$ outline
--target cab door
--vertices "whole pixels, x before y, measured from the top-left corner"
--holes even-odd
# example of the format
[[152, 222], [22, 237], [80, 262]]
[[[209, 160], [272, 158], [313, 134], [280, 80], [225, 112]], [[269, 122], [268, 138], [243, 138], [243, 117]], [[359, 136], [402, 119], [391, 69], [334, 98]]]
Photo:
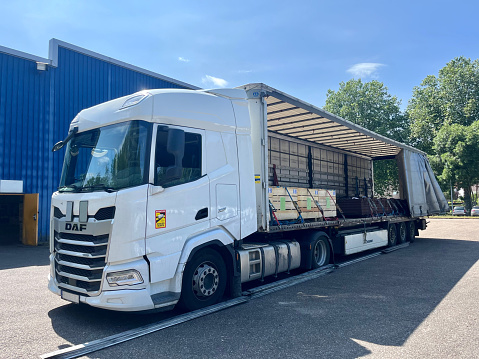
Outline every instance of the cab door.
[[[210, 199], [209, 180], [206, 174], [205, 155], [205, 132], [201, 130], [171, 126], [156, 126], [154, 142], [154, 154], [152, 150], [153, 182], [149, 188], [147, 211], [146, 250], [147, 256], [150, 262], [151, 274], [151, 282], [157, 282], [174, 277], [184, 243], [192, 234], [204, 231], [210, 227]], [[168, 145], [169, 133], [171, 129], [179, 130], [184, 132], [184, 142], [182, 158], [178, 159], [178, 153], [174, 154]], [[173, 179], [169, 179], [171, 172], [176, 172], [173, 167], [181, 160], [181, 169]]]

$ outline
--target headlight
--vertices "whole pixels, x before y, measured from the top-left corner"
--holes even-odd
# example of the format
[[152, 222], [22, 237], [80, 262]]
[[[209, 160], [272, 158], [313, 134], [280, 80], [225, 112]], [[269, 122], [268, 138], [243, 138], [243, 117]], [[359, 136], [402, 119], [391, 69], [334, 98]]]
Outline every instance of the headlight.
[[141, 274], [136, 270], [125, 270], [127, 271], [112, 272], [108, 273], [106, 277], [109, 285], [113, 286], [134, 285], [144, 283]]

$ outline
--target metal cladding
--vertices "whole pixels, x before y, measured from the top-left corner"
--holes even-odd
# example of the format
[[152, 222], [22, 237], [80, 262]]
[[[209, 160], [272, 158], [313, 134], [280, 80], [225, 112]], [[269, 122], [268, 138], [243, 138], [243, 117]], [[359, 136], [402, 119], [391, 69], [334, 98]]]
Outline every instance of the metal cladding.
[[57, 142], [65, 138], [71, 121], [79, 111], [106, 101], [142, 90], [157, 88], [175, 88], [198, 89], [193, 86], [107, 57], [52, 38], [50, 42], [50, 58], [46, 59], [0, 46], [0, 180], [24, 180], [24, 193], [40, 193], [38, 233], [40, 242], [48, 238], [51, 194], [57, 189], [63, 162], [64, 149], [52, 154], [51, 148]]

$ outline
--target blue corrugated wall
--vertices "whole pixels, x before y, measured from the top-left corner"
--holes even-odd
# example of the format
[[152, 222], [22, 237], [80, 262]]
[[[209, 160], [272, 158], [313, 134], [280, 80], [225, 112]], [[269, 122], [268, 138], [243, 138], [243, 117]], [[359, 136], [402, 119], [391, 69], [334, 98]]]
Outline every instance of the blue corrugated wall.
[[67, 134], [70, 122], [79, 111], [106, 101], [142, 90], [156, 88], [185, 88], [182, 86], [136, 71], [60, 46], [58, 50], [58, 67], [50, 67], [45, 71], [38, 71], [35, 61], [0, 52], [0, 180], [24, 180], [24, 193], [39, 193], [39, 241], [48, 240], [50, 201], [51, 195], [56, 189], [59, 183], [64, 154], [63, 150], [55, 153], [50, 152], [53, 144], [63, 139]]

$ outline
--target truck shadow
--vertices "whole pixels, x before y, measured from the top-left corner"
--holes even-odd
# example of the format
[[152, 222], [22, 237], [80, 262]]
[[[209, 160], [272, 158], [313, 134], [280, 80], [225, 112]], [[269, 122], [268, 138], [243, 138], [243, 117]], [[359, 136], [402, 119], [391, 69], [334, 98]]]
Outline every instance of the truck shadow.
[[[310, 348], [312, 342], [316, 349], [321, 349], [316, 357], [331, 357], [354, 358], [366, 355], [371, 352], [356, 341], [383, 346], [401, 346], [447, 295], [466, 273], [479, 259], [479, 242], [473, 242], [443, 239], [421, 238], [407, 248], [342, 268], [331, 275], [307, 282], [296, 288], [288, 290], [288, 296], [282, 294], [277, 306], [267, 305], [262, 308], [262, 315], [266, 318], [279, 310], [282, 312], [281, 316], [275, 315], [275, 323], [269, 330], [274, 330], [280, 336], [294, 335], [296, 348]], [[286, 357], [298, 353], [278, 343]], [[315, 357], [305, 349], [304, 357]], [[283, 333], [278, 328], [288, 327]], [[282, 318], [277, 323], [276, 318]]]
[[48, 245], [30, 246], [19, 244], [13, 244], [9, 245], [0, 245], [0, 270], [34, 266], [45, 266], [49, 265], [49, 249]]
[[[148, 356], [152, 346], [144, 344], [154, 339], [156, 349], [155, 357], [185, 357], [193, 353], [209, 357], [295, 357], [310, 358], [329, 357], [354, 358], [366, 355], [371, 352], [354, 340], [389, 346], [401, 346], [447, 295], [479, 258], [479, 242], [422, 238], [409, 247], [339, 269], [331, 274], [291, 287], [201, 319], [195, 320], [181, 326], [157, 332], [141, 339], [144, 345], [135, 345], [134, 341], [107, 349], [106, 357]], [[127, 330], [163, 320], [178, 315], [177, 311], [147, 315], [113, 312], [78, 305], [65, 305], [49, 312], [53, 327], [57, 334], [68, 341], [77, 344], [102, 338]]]
[[75, 345], [102, 338], [153, 323], [168, 319], [181, 313], [177, 310], [163, 312], [141, 312], [137, 313], [131, 312], [120, 312], [100, 309], [84, 305], [67, 304], [49, 311], [48, 315], [51, 320], [53, 328], [58, 335]]

